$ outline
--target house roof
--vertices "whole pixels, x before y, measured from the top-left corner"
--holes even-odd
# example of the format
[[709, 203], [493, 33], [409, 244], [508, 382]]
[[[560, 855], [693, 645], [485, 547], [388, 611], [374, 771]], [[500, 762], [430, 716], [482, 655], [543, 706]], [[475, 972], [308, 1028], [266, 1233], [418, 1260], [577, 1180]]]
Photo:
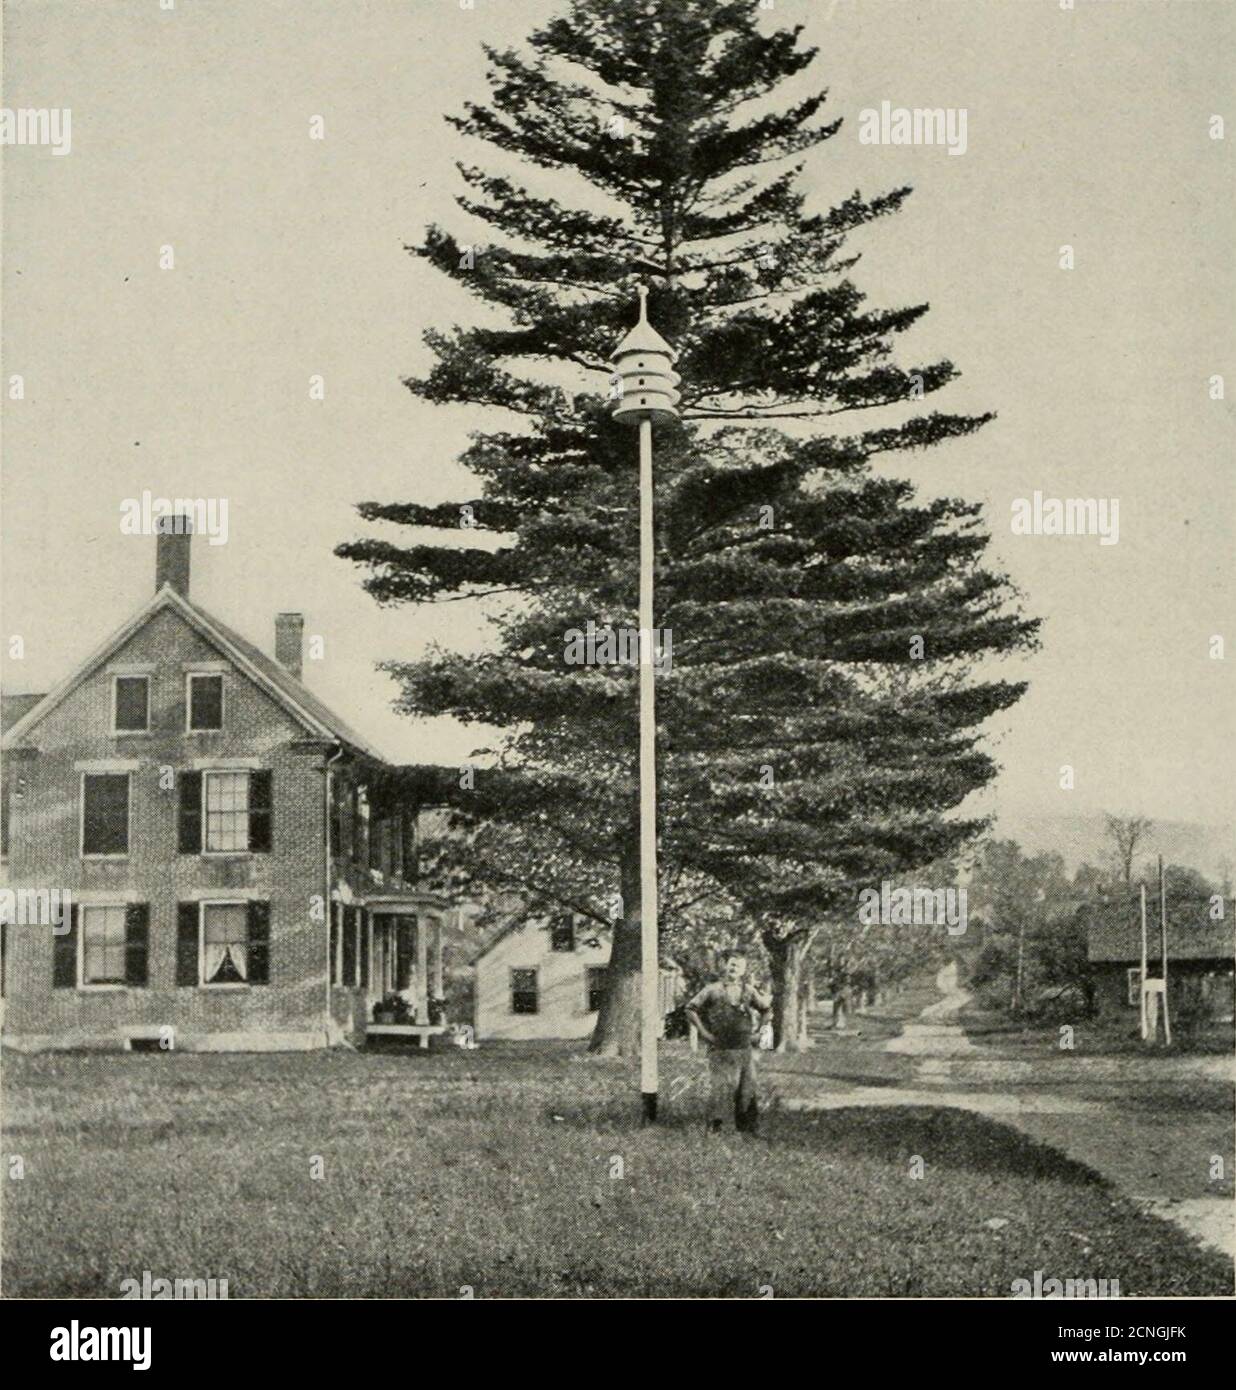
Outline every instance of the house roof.
[[[1231, 917], [1216, 922], [1209, 918], [1209, 899], [1183, 902], [1173, 907], [1169, 895], [1168, 952], [1169, 971], [1173, 960], [1219, 960], [1231, 963], [1236, 955], [1236, 937]], [[1141, 959], [1140, 907], [1132, 900], [1128, 903], [1105, 904], [1092, 910], [1087, 921], [1087, 955], [1090, 962], [1139, 964]], [[1149, 960], [1157, 961], [1160, 951], [1160, 932], [1157, 904], [1148, 902], [1147, 940]]]
[[299, 680], [272, 658], [227, 625], [197, 607], [196, 611], [210, 623], [228, 643], [241, 653], [272, 682], [288, 701], [306, 710], [322, 725], [338, 738], [375, 760], [384, 761], [378, 752]]
[[[528, 926], [544, 929], [550, 919], [543, 913], [530, 915], [525, 904], [521, 903], [509, 911], [506, 917], [492, 932], [481, 947], [472, 957], [469, 963], [474, 966], [504, 939], [514, 933]], [[661, 958], [660, 967], [662, 972], [681, 973], [681, 967], [670, 958]]]
[[377, 761], [383, 761], [380, 754], [293, 675], [238, 633], [166, 584], [160, 590], [54, 689], [23, 711], [4, 735], [3, 745], [6, 749], [22, 743], [36, 726], [103, 663], [148, 622], [166, 607], [179, 614], [186, 622], [285, 709], [309, 733], [344, 742], [357, 751]]
[[468, 964], [475, 965], [503, 940], [512, 934], [533, 922], [544, 924], [544, 917], [539, 918], [529, 915], [527, 905], [520, 901], [516, 905], [505, 910], [499, 923], [489, 934], [479, 949], [472, 957]]
[[14, 693], [0, 695], [0, 733], [12, 727], [42, 700], [46, 698], [44, 694], [32, 693]]

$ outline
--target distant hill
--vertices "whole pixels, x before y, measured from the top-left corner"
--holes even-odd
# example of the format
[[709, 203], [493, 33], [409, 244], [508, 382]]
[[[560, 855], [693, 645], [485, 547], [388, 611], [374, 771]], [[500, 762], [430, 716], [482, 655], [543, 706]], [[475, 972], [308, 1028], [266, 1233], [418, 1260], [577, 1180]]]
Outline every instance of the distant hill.
[[[1097, 867], [1107, 862], [1110, 846], [1102, 814], [1064, 814], [1013, 808], [998, 814], [993, 832], [996, 838], [1015, 840], [1027, 855], [1060, 852], [1070, 873], [1085, 861]], [[1236, 866], [1236, 835], [1233, 830], [1200, 822], [1156, 821], [1144, 845], [1138, 847], [1135, 868], [1139, 870], [1161, 853], [1167, 863], [1193, 868], [1212, 880], [1221, 879], [1223, 861]]]

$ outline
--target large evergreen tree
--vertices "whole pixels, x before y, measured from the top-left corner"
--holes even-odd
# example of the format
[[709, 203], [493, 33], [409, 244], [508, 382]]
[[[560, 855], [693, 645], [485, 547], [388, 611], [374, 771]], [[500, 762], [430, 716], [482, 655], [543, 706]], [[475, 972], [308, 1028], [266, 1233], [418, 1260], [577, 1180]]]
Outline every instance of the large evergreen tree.
[[[393, 664], [409, 714], [447, 714], [503, 729], [499, 770], [449, 787], [460, 814], [480, 823], [474, 874], [578, 905], [613, 924], [611, 984], [593, 1043], [598, 1051], [634, 1050], [638, 993], [639, 897], [636, 671], [630, 667], [581, 668], [564, 663], [565, 634], [591, 621], [635, 627], [637, 602], [637, 485], [633, 436], [610, 418], [607, 355], [632, 322], [638, 282], [650, 285], [650, 318], [681, 354], [682, 419], [657, 435], [656, 626], [673, 631], [673, 670], [658, 677], [660, 839], [665, 888], [686, 903], [740, 903], [757, 921], [775, 962], [780, 1031], [792, 1037], [803, 947], [822, 920], [852, 910], [858, 884], [942, 859], [977, 828], [944, 815], [995, 772], [977, 737], [981, 721], [1019, 698], [1021, 685], [973, 675], [976, 658], [1031, 643], [1035, 624], [1017, 614], [1007, 580], [980, 567], [985, 536], [974, 505], [955, 499], [918, 501], [910, 484], [876, 474], [872, 460], [970, 434], [986, 420], [917, 407], [957, 375], [947, 360], [900, 368], [891, 361], [893, 342], [927, 307], [873, 308], [851, 281], [850, 235], [898, 209], [909, 190], [851, 196], [831, 210], [809, 210], [800, 187], [801, 155], [837, 135], [820, 90], [772, 109], [767, 99], [813, 61], [797, 29], [762, 32], [750, 0], [573, 0], [566, 15], [530, 35], [531, 54], [490, 51], [492, 96], [453, 123], [515, 161], [512, 172], [463, 165], [461, 207], [486, 228], [483, 238], [432, 227], [414, 251], [503, 314], [506, 323], [428, 332], [436, 360], [427, 377], [406, 383], [421, 399], [495, 408], [495, 429], [477, 435], [463, 457], [479, 493], [446, 506], [365, 502], [362, 517], [442, 531], [440, 539], [397, 545], [369, 537], [337, 550], [367, 568], [366, 588], [382, 604], [433, 603], [470, 596], [496, 610], [497, 649], [478, 659], [435, 650], [423, 660]], [[552, 195], [519, 178], [519, 160], [553, 173]]]

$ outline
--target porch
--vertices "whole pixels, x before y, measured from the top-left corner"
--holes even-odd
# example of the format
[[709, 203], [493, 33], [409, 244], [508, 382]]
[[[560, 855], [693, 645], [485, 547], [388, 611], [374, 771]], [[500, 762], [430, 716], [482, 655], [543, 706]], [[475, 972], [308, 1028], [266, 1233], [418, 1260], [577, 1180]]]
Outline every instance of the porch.
[[370, 992], [380, 1009], [382, 1001], [393, 995], [406, 1007], [409, 1016], [386, 1024], [374, 1023], [370, 1027], [442, 1028], [445, 1020], [430, 1017], [430, 1002], [443, 999], [443, 947], [442, 908], [431, 907], [422, 900], [410, 901], [407, 897], [368, 898], [365, 904], [372, 936]]
[[335, 1016], [365, 1039], [416, 1041], [421, 1048], [428, 1048], [430, 1036], [448, 1031], [445, 1015], [443, 938], [444, 902], [426, 895], [405, 893], [369, 897], [337, 907], [340, 922], [339, 941], [333, 955], [336, 987], [341, 996]]

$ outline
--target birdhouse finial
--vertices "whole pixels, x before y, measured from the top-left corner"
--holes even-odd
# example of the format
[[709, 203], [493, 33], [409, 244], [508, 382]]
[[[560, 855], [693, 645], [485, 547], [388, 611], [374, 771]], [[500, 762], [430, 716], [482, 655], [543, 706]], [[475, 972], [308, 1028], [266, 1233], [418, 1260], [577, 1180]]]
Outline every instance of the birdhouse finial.
[[642, 283], [637, 286], [637, 291], [640, 302], [640, 321], [647, 322], [647, 311], [648, 287]]

